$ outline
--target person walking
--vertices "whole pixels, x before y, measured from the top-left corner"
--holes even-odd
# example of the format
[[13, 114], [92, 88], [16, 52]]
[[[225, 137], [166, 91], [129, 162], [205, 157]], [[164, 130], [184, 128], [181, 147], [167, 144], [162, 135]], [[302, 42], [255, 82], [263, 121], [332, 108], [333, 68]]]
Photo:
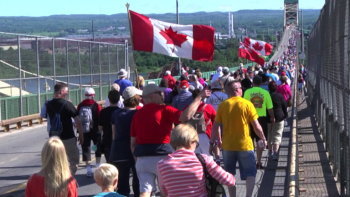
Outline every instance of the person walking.
[[164, 75], [162, 79], [164, 79], [168, 82], [168, 86], [171, 90], [172, 89], [175, 87], [175, 83], [176, 81], [174, 77], [172, 76], [171, 75], [171, 71], [169, 70], [167, 70]]
[[192, 94], [189, 90], [189, 85], [188, 81], [184, 80], [182, 81], [181, 81], [179, 89], [181, 89], [180, 90], [179, 94], [174, 97], [172, 101], [172, 105], [171, 106], [179, 110], [182, 110], [187, 106], [191, 104], [193, 100], [192, 95]]
[[77, 110], [79, 113], [79, 118], [83, 127], [84, 143], [80, 146], [82, 146], [82, 156], [87, 168], [87, 177], [92, 177], [91, 158], [91, 140], [97, 146], [97, 150], [95, 151], [96, 165], [95, 167], [98, 168], [100, 164], [101, 156], [101, 134], [98, 129], [98, 121], [100, 114], [101, 108], [99, 104], [94, 100], [95, 90], [88, 86], [85, 90], [85, 99], [77, 106]]
[[212, 92], [210, 97], [206, 99], [206, 103], [212, 105], [214, 107], [215, 111], [217, 111], [219, 104], [227, 99], [228, 99], [228, 95], [224, 93], [223, 92], [223, 85], [221, 81], [219, 79], [218, 81], [214, 81], [210, 86]]
[[70, 166], [71, 174], [74, 176], [77, 170], [79, 162], [79, 150], [77, 146], [77, 139], [74, 132], [73, 127], [72, 118], [73, 118], [79, 134], [78, 141], [81, 146], [84, 142], [84, 137], [82, 125], [79, 118], [79, 113], [73, 104], [65, 99], [68, 94], [68, 85], [60, 82], [54, 85], [54, 98], [46, 104], [47, 113], [51, 121], [50, 123], [52, 128], [55, 116], [56, 118], [59, 114], [60, 119], [60, 123], [62, 126], [62, 132], [58, 134], [55, 134], [50, 130], [49, 136], [57, 135], [62, 141], [64, 145]]
[[68, 197], [77, 197], [77, 184], [75, 180], [72, 176], [70, 171], [65, 149], [63, 142], [57, 137], [51, 137], [44, 145], [41, 152], [41, 170], [37, 173], [33, 174], [29, 179], [26, 186], [25, 193], [25, 197], [59, 197], [63, 196]]
[[[194, 128], [187, 124], [179, 124], [171, 133], [170, 140], [170, 144], [175, 151], [174, 153], [170, 154], [165, 158], [158, 162], [157, 166], [159, 174], [159, 186], [163, 196], [176, 197], [185, 196], [208, 197], [208, 192], [206, 188], [206, 180], [204, 171], [202, 165], [194, 152], [196, 150], [196, 146], [200, 145], [200, 141]], [[235, 185], [235, 178], [231, 173], [227, 172], [214, 162], [212, 158], [205, 154], [201, 154], [205, 162], [206, 169], [211, 176], [223, 184], [231, 187]]]
[[169, 154], [173, 152], [173, 148], [169, 145], [170, 141], [170, 134], [174, 124], [175, 123], [187, 122], [195, 114], [202, 99], [210, 96], [210, 92], [211, 91], [204, 89], [183, 112], [170, 106], [164, 105], [162, 96], [164, 89], [159, 87], [154, 84], [145, 85], [143, 92], [143, 99], [145, 103], [144, 107], [137, 111], [132, 119], [131, 128], [131, 149], [136, 159], [136, 169], [140, 183], [140, 197], [149, 197], [152, 192], [156, 190], [156, 186], [155, 179], [158, 177], [157, 164], [160, 160], [165, 158]]
[[[255, 107], [259, 117], [258, 120], [263, 130], [264, 134], [264, 136], [268, 136], [267, 125], [267, 120], [266, 116], [267, 110], [270, 115], [271, 122], [274, 123], [275, 119], [273, 110], [273, 106], [272, 102], [271, 97], [268, 91], [265, 90], [260, 87], [262, 83], [262, 78], [258, 75], [253, 78], [253, 88], [246, 90], [244, 94], [244, 98], [251, 102], [254, 106]], [[258, 146], [256, 146], [257, 152], [257, 162], [256, 166], [258, 170], [263, 168], [261, 161], [262, 153], [265, 148]], [[251, 134], [253, 139], [257, 142], [264, 139], [262, 139], [252, 131], [254, 130], [252, 128]]]
[[[111, 89], [112, 90], [117, 90], [119, 92], [120, 96], [120, 97], [118, 101], [117, 105], [119, 108], [123, 108], [124, 107], [123, 103], [123, 99], [120, 92], [120, 87], [117, 83], [113, 83]], [[109, 107], [110, 106], [110, 102], [108, 98], [108, 96], [105, 100], [105, 107]]]
[[139, 182], [135, 167], [135, 161], [131, 151], [130, 144], [130, 132], [132, 120], [137, 110], [135, 108], [139, 106], [140, 98], [142, 91], [132, 86], [125, 89], [123, 93], [124, 103], [124, 108], [116, 110], [112, 115], [111, 121], [113, 134], [113, 140], [111, 154], [109, 159], [112, 164], [119, 170], [118, 181], [118, 193], [125, 196], [129, 196], [130, 192], [130, 186], [129, 182], [130, 176], [130, 169], [133, 175], [132, 180], [132, 185], [134, 196], [139, 196], [140, 192], [139, 187]]
[[118, 105], [119, 101], [120, 95], [118, 91], [114, 89], [113, 89], [109, 91], [107, 100], [108, 99], [110, 103], [110, 105], [109, 106], [101, 110], [100, 115], [98, 121], [98, 128], [99, 130], [102, 135], [102, 139], [101, 143], [102, 147], [101, 148], [107, 162], [108, 163], [110, 163], [109, 160], [112, 144], [112, 129], [111, 120], [113, 112], [119, 109]]
[[284, 97], [286, 103], [290, 103], [290, 107], [291, 106], [291, 102], [292, 96], [290, 87], [288, 83], [287, 84], [287, 79], [289, 79], [285, 76], [283, 76], [279, 79], [281, 80], [281, 85], [278, 86], [277, 91], [279, 93]]
[[[254, 131], [259, 138], [263, 140], [263, 148], [266, 148], [266, 139], [258, 120], [258, 114], [253, 104], [248, 100], [242, 98], [242, 87], [239, 81], [231, 81], [228, 85], [229, 93], [233, 96], [219, 104], [211, 135], [209, 152], [211, 153], [215, 152], [214, 148], [216, 137], [218, 142], [218, 146], [223, 149], [224, 169], [231, 174], [236, 175], [236, 164], [238, 161], [240, 172], [241, 180], [246, 180], [246, 195], [244, 196], [251, 197], [255, 183], [255, 178], [257, 171], [255, 163], [254, 148], [250, 134], [249, 123], [253, 125]], [[228, 187], [230, 197], [236, 197], [236, 187]], [[222, 123], [224, 132], [221, 140], [221, 134], [219, 128]]]
[[224, 67], [222, 73], [223, 71], [223, 76], [222, 76], [218, 79], [222, 82], [224, 89], [224, 90], [227, 95], [228, 89], [227, 91], [227, 86], [229, 82], [234, 80], [233, 77], [230, 76], [229, 68], [228, 67]]
[[125, 89], [130, 86], [132, 86], [131, 80], [130, 82], [127, 78], [126, 80], [127, 73], [128, 74], [126, 70], [125, 69], [121, 69], [118, 73], [119, 79], [114, 82], [115, 83], [117, 83], [120, 87], [120, 93], [122, 94]]
[[273, 105], [273, 107], [275, 118], [275, 122], [273, 125], [270, 119], [269, 113], [267, 113], [268, 129], [268, 144], [267, 142], [269, 149], [269, 157], [276, 161], [278, 160], [278, 156], [279, 146], [281, 142], [282, 135], [284, 127], [284, 121], [288, 116], [287, 108], [287, 104], [284, 97], [279, 93], [275, 90], [277, 90], [277, 86], [276, 82], [272, 81], [268, 85]]

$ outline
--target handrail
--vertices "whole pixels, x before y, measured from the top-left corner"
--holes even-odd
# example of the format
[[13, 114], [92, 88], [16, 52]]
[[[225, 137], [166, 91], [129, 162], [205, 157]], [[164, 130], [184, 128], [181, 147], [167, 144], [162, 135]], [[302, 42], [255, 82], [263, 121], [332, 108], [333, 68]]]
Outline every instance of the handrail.
[[[36, 119], [38, 120], [39, 124], [42, 124], [42, 118], [40, 117], [40, 113], [36, 113], [36, 114], [27, 115], [27, 116], [18, 117], [10, 119], [0, 121], [0, 126], [5, 128], [4, 129], [7, 133], [10, 129], [10, 125], [16, 124], [16, 128], [19, 129], [22, 127], [22, 122], [27, 122], [28, 124], [28, 126], [30, 126], [32, 125], [32, 121]], [[103, 101], [97, 101], [98, 104], [102, 106], [105, 105], [105, 100], [101, 100]]]
[[[288, 175], [289, 183], [289, 197], [294, 197], [300, 195], [295, 190], [299, 190], [298, 185], [299, 180], [298, 177], [298, 145], [297, 136], [298, 138], [297, 131], [297, 100], [298, 94], [297, 83], [295, 79], [293, 83], [294, 88], [293, 95], [293, 120], [291, 136], [291, 146], [290, 157], [289, 176]], [[297, 57], [296, 64], [296, 68], [298, 71], [299, 67], [299, 57]]]

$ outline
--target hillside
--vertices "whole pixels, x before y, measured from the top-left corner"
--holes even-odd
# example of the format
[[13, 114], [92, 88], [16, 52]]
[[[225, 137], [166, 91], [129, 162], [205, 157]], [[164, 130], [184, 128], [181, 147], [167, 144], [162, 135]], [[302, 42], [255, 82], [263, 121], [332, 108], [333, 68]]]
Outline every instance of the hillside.
[[[123, 31], [116, 29], [104, 32], [105, 33], [110, 33], [129, 34], [129, 29], [127, 15], [128, 14], [124, 13], [123, 14], [107, 15], [55, 15], [44, 17], [0, 17], [0, 31], [9, 32], [47, 35], [54, 36], [61, 36], [78, 33], [78, 29], [87, 29], [91, 31], [91, 22], [93, 19], [95, 31], [99, 29], [111, 26], [116, 27], [124, 26], [127, 28]], [[283, 26], [283, 10], [241, 10], [234, 13], [233, 11], [235, 31], [240, 27], [249, 29], [247, 31], [252, 31], [256, 30], [259, 33], [265, 31], [267, 35], [268, 27], [270, 32], [281, 30]], [[227, 34], [228, 12], [197, 12], [195, 13], [180, 13], [180, 24], [202, 24], [209, 25], [211, 20], [212, 27], [213, 25], [219, 33]], [[305, 29], [311, 30], [319, 15], [320, 10], [304, 10], [304, 25]], [[173, 13], [168, 13], [166, 14], [148, 14], [149, 17], [173, 23], [176, 21], [176, 15]]]

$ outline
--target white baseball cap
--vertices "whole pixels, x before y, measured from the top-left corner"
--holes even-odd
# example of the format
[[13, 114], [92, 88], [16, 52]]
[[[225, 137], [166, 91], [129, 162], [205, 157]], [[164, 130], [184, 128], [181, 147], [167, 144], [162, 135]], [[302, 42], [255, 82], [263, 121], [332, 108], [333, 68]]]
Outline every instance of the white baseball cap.
[[124, 69], [122, 69], [118, 72], [118, 76], [123, 77], [127, 76], [127, 71]]
[[130, 86], [128, 87], [123, 91], [122, 96], [125, 100], [129, 99], [136, 95], [140, 95], [141, 96], [143, 92], [144, 91], [140, 90], [133, 86]]
[[94, 96], [95, 94], [95, 90], [93, 88], [89, 87], [85, 88], [85, 96]]

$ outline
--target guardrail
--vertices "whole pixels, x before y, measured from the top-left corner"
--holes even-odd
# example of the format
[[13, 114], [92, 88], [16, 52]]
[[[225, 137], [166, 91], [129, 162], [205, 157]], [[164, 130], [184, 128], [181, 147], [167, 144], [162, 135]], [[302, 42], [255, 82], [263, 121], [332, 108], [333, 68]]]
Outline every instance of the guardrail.
[[[297, 83], [297, 79], [294, 79], [293, 86], [294, 86], [293, 97], [292, 115], [293, 119], [291, 137], [291, 141], [290, 159], [289, 174], [288, 178], [289, 182], [289, 197], [294, 197], [299, 196], [299, 179], [298, 172], [299, 166], [298, 145], [297, 123], [297, 112], [298, 114], [297, 105], [297, 101], [299, 96], [298, 92]], [[296, 63], [296, 70], [299, 70], [299, 58], [297, 58]]]
[[[9, 132], [10, 128], [10, 126], [15, 124], [16, 125], [16, 129], [21, 129], [22, 127], [23, 122], [26, 122], [28, 127], [33, 125], [33, 120], [38, 120], [38, 123], [41, 124], [43, 123], [43, 119], [40, 117], [40, 113], [36, 113], [38, 114], [34, 114], [20, 117], [9, 119], [1, 121], [0, 122], [0, 126], [3, 127], [5, 132]], [[105, 100], [101, 101], [97, 101], [98, 104], [102, 106], [105, 104]]]

